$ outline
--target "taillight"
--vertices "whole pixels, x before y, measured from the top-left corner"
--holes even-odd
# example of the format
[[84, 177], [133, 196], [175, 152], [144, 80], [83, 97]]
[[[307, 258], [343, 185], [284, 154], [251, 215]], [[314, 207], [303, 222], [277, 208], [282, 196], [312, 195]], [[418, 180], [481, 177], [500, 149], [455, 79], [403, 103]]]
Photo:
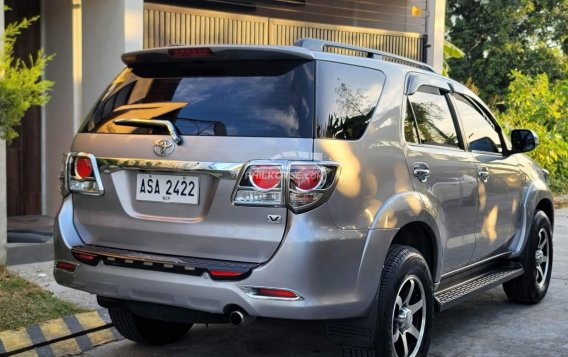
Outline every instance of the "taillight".
[[64, 196], [71, 192], [89, 195], [102, 195], [104, 191], [98, 170], [96, 159], [92, 154], [82, 153], [69, 153], [66, 158], [60, 179], [60, 191]]
[[252, 185], [256, 188], [262, 190], [268, 190], [276, 188], [280, 184], [282, 176], [281, 174], [281, 170], [279, 166], [271, 165], [273, 166], [252, 166], [249, 175], [249, 179]]
[[265, 163], [258, 161], [258, 164], [251, 162], [247, 164], [238, 180], [236, 187], [233, 194], [233, 203], [239, 205], [271, 206], [274, 207], [283, 206], [285, 203], [283, 197], [283, 177], [282, 172], [284, 165], [277, 163]]
[[338, 174], [339, 164], [331, 162], [291, 162], [279, 160], [272, 161], [256, 160], [246, 164], [239, 178], [233, 194], [233, 204], [238, 205], [263, 206], [282, 207], [286, 206], [294, 212], [299, 213], [312, 209], [324, 203], [334, 190]]
[[320, 187], [323, 182], [325, 182], [326, 171], [324, 167], [313, 165], [295, 165], [291, 167], [290, 173], [290, 177], [291, 183], [296, 190], [303, 191], [310, 191]]
[[289, 180], [287, 200], [288, 207], [294, 212], [299, 213], [312, 209], [320, 205], [328, 199], [335, 187], [339, 167], [336, 163], [320, 162], [308, 163], [291, 163], [289, 166]]
[[75, 161], [75, 173], [77, 178], [83, 179], [87, 178], [92, 177], [93, 170], [92, 169], [92, 165], [91, 161], [89, 157], [77, 157]]

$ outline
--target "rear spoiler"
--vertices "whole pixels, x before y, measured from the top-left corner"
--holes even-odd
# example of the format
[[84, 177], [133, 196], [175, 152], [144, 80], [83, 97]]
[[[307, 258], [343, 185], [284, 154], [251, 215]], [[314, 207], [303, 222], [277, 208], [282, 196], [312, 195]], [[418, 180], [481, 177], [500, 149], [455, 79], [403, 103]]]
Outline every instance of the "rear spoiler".
[[302, 60], [307, 61], [315, 59], [313, 52], [307, 49], [290, 46], [286, 47], [268, 46], [242, 46], [234, 45], [232, 46], [176, 46], [163, 48], [151, 49], [126, 53], [122, 55], [122, 61], [129, 67], [134, 67], [140, 64], [152, 64], [190, 62], [200, 62], [205, 59], [209, 62], [251, 60], [257, 61], [272, 60]]

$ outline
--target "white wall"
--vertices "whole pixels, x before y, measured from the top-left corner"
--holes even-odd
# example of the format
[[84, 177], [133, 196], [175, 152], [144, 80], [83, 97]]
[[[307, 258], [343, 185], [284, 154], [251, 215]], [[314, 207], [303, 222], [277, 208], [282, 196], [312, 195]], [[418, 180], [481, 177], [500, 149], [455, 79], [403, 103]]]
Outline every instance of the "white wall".
[[83, 42], [83, 83], [82, 92], [83, 104], [82, 113], [84, 118], [102, 92], [124, 66], [120, 58], [124, 52], [143, 49], [143, 0], [82, 0]]
[[47, 66], [45, 75], [46, 79], [53, 80], [55, 84], [51, 95], [51, 99], [44, 109], [45, 117], [45, 134], [44, 147], [45, 157], [44, 170], [46, 175], [44, 191], [46, 202], [46, 213], [53, 216], [57, 212], [61, 199], [58, 190], [58, 179], [60, 172], [63, 153], [69, 150], [72, 138], [76, 128], [74, 117], [78, 109], [74, 95], [77, 90], [74, 81], [80, 78], [73, 78], [73, 4], [71, 0], [42, 0], [42, 19], [45, 29], [43, 45], [47, 54], [55, 54], [55, 58]]
[[427, 44], [431, 46], [427, 48], [427, 60], [428, 64], [432, 65], [437, 72], [441, 73], [443, 66], [443, 51], [445, 27], [445, 18], [446, 0], [427, 0], [427, 33], [428, 39]]
[[[7, 258], [6, 243], [7, 245], [7, 208], [6, 185], [6, 145], [4, 140], [0, 140], [0, 266], [6, 264]], [[2, 35], [4, 27], [4, 0], [0, 0], [0, 35]]]
[[44, 32], [44, 46], [47, 53], [55, 53], [56, 57], [47, 67], [46, 78], [55, 81], [55, 85], [50, 102], [45, 106], [45, 138], [44, 142], [45, 162], [44, 170], [46, 175], [44, 191], [45, 197], [45, 214], [53, 216], [58, 210], [61, 200], [58, 190], [58, 178], [60, 173], [62, 154], [69, 151], [72, 139], [84, 117], [104, 89], [122, 67], [120, 55], [127, 51], [142, 49], [143, 33], [143, 0], [42, 0], [42, 16]]

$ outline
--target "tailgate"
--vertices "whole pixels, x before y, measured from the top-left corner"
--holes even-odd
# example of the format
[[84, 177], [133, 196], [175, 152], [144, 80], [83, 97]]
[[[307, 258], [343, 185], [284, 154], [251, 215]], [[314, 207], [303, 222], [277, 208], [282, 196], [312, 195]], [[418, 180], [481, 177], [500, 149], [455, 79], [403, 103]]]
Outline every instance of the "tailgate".
[[[234, 206], [231, 198], [241, 166], [248, 161], [261, 159], [312, 160], [313, 138], [313, 61], [268, 61], [220, 62], [178, 63], [169, 67], [167, 73], [157, 68], [154, 73], [145, 66], [143, 78], [127, 68], [116, 78], [92, 110], [73, 143], [72, 151], [91, 154], [96, 162], [104, 190], [103, 195], [73, 194], [75, 226], [86, 244], [152, 253], [257, 263], [266, 261], [274, 254], [284, 235], [287, 211], [284, 207]], [[162, 122], [170, 123], [172, 127], [162, 126]]]

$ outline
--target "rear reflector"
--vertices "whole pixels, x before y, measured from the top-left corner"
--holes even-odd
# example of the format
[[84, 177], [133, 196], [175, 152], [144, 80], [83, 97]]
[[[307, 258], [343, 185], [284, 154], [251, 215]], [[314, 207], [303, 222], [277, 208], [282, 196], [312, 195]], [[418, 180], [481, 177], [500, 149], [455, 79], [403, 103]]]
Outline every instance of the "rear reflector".
[[232, 277], [236, 277], [240, 276], [244, 274], [244, 272], [236, 271], [215, 270], [210, 270], [209, 272], [212, 277], [226, 277], [224, 278]]
[[63, 270], [69, 272], [74, 272], [76, 269], [76, 265], [72, 263], [61, 261], [60, 261], [56, 263], [55, 267], [58, 269]]
[[261, 299], [287, 300], [290, 301], [298, 301], [303, 300], [303, 297], [297, 293], [291, 290], [286, 289], [274, 288], [261, 287], [249, 286], [242, 285], [238, 287], [240, 287], [249, 297]]
[[291, 291], [287, 290], [278, 289], [262, 288], [258, 288], [257, 295], [262, 296], [272, 297], [291, 298], [298, 298], [298, 295]]
[[205, 57], [214, 56], [214, 55], [213, 51], [209, 48], [174, 48], [168, 50], [168, 54], [173, 57]]
[[97, 255], [94, 255], [86, 253], [78, 252], [75, 251], [71, 253], [73, 254], [73, 255], [77, 260], [86, 264], [94, 266], [98, 264], [99, 258]]

